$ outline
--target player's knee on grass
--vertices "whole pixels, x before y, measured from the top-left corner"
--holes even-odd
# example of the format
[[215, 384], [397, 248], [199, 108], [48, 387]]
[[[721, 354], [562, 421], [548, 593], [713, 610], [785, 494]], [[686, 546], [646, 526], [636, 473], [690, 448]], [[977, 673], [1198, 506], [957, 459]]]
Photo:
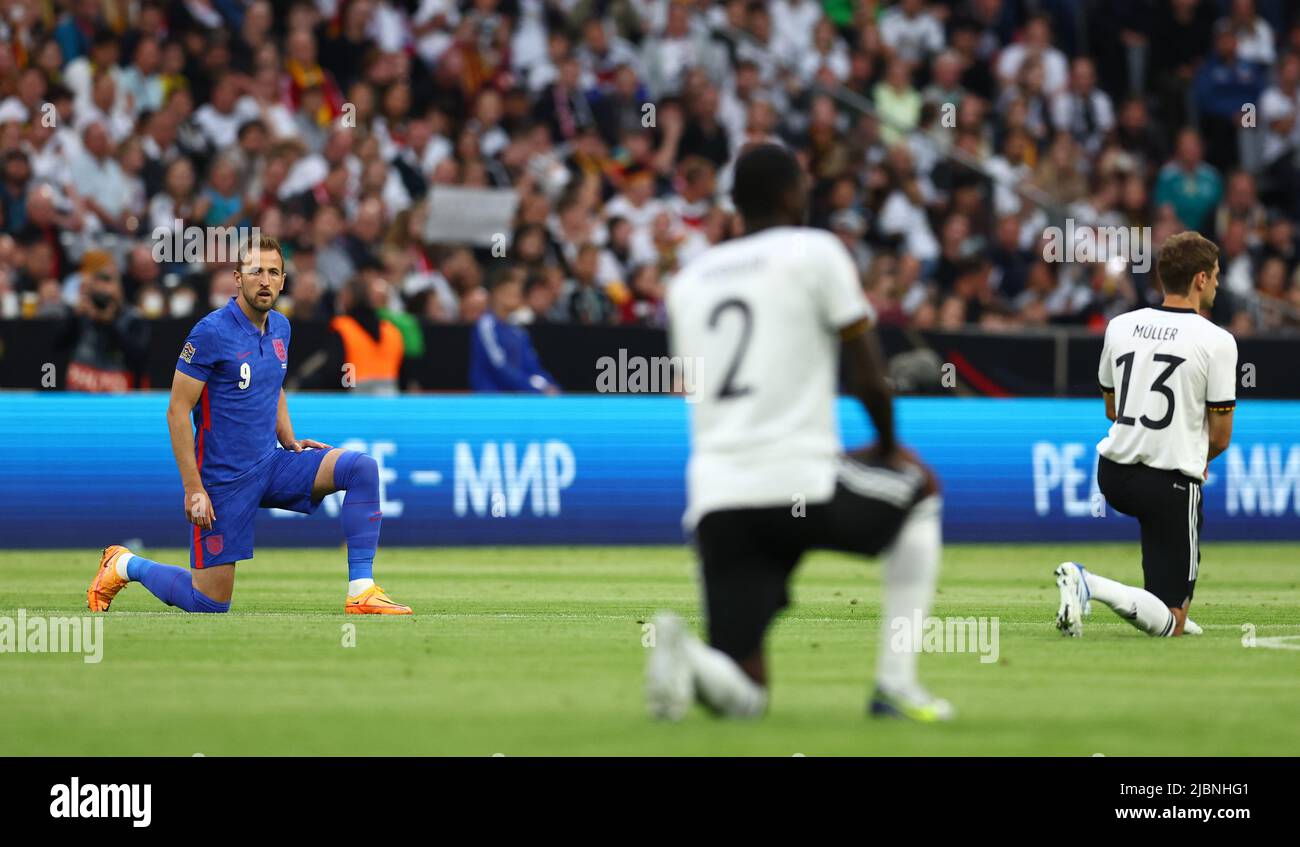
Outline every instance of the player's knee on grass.
[[235, 572], [235, 566], [231, 564], [191, 570], [191, 587], [196, 598], [200, 597], [208, 604], [215, 605], [212, 609], [205, 608], [201, 611], [223, 612], [228, 611], [232, 597]]
[[212, 599], [197, 589], [192, 589], [191, 607], [187, 610], [198, 613], [220, 614], [229, 612], [231, 605], [230, 601], [220, 602]]
[[763, 642], [767, 629], [788, 603], [783, 574], [775, 571], [766, 572], [761, 566], [748, 573], [744, 569], [707, 568], [706, 573], [709, 644], [743, 667], [757, 659], [761, 668]]

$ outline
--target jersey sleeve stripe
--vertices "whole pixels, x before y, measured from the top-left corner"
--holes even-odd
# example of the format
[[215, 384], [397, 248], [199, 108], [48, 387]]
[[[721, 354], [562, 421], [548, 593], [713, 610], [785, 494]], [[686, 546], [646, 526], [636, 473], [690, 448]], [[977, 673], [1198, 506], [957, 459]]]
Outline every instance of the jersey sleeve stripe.
[[1227, 401], [1211, 401], [1207, 402], [1206, 406], [1209, 411], [1216, 412], [1226, 412], [1231, 411], [1235, 408], [1236, 400], [1229, 400]]
[[1114, 394], [1114, 388], [1110, 386], [1107, 386], [1099, 382], [1098, 386], [1101, 392], [1107, 394]]

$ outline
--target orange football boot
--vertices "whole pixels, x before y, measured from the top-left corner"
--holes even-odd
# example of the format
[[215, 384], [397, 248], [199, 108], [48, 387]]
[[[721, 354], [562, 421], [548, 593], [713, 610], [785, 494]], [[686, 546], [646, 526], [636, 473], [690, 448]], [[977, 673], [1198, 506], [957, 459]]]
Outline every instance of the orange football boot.
[[94, 612], [108, 611], [112, 601], [119, 591], [130, 581], [122, 578], [117, 574], [115, 564], [120, 555], [132, 553], [122, 545], [111, 545], [103, 549], [98, 570], [87, 592], [88, 608]]
[[349, 614], [364, 614], [409, 615], [413, 613], [411, 607], [399, 604], [391, 600], [378, 584], [374, 584], [359, 595], [348, 597], [345, 604], [345, 612]]

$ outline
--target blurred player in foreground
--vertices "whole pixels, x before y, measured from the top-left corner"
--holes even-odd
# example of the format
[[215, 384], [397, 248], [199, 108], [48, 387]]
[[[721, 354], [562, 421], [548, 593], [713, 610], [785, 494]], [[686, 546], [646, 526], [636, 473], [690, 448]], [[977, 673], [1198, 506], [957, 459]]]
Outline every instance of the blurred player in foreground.
[[411, 614], [411, 608], [393, 602], [371, 578], [381, 524], [378, 465], [370, 456], [295, 437], [282, 387], [287, 364], [291, 325], [273, 306], [284, 285], [284, 256], [277, 241], [263, 236], [245, 247], [234, 275], [237, 293], [225, 306], [199, 320], [184, 343], [174, 376], [167, 418], [173, 450], [185, 491], [185, 510], [192, 527], [189, 570], [144, 559], [121, 546], [106, 547], [86, 597], [91, 611], [106, 611], [117, 593], [130, 582], [140, 582], [162, 602], [189, 612], [219, 613], [229, 611], [237, 561], [253, 557], [254, 519], [258, 508], [281, 508], [311, 515], [329, 493], [346, 490], [340, 514], [347, 546], [349, 580], [344, 612], [355, 614]]
[[[808, 190], [798, 161], [781, 146], [759, 145], [742, 154], [735, 169], [733, 200], [744, 222], [745, 236], [716, 246], [688, 264], [676, 278], [667, 297], [673, 355], [696, 362], [686, 523], [700, 556], [709, 644], [698, 642], [674, 614], [655, 618], [655, 646], [647, 665], [646, 696], [652, 716], [679, 720], [695, 699], [727, 718], [762, 716], [769, 700], [763, 645], [767, 627], [788, 602], [789, 579], [806, 550], [832, 549], [871, 557], [884, 551], [883, 624], [871, 714], [930, 722], [952, 718], [952, 706], [924, 691], [917, 678], [918, 639], [898, 639], [896, 622], [928, 616], [941, 559], [941, 504], [936, 480], [927, 467], [895, 441], [891, 395], [873, 328], [874, 315], [849, 252], [831, 232], [803, 227]], [[847, 363], [849, 387], [865, 406], [879, 437], [874, 446], [846, 455], [840, 442], [835, 413], [838, 356]]]
[[1054, 572], [1061, 597], [1055, 624], [1064, 635], [1079, 637], [1093, 598], [1103, 603], [1137, 628], [1153, 636], [1200, 635], [1202, 629], [1187, 617], [1199, 570], [1199, 541], [1203, 518], [1201, 490], [1210, 462], [1229, 447], [1236, 400], [1237, 346], [1232, 335], [1199, 314], [1213, 305], [1218, 284], [1218, 247], [1194, 231], [1169, 237], [1157, 256], [1157, 272], [1165, 293], [1162, 306], [1135, 310], [1113, 319], [1107, 327], [1098, 378], [1112, 428], [1098, 446], [1098, 485], [1111, 507], [1140, 521], [1144, 589], [1135, 588], [1098, 575], [1073, 562], [1061, 563]]

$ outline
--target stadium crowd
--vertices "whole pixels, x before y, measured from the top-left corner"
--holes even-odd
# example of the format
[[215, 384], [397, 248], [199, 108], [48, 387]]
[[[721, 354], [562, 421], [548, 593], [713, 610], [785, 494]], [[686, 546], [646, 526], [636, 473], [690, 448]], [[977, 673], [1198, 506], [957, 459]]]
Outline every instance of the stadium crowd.
[[[228, 264], [157, 259], [158, 228], [255, 226], [284, 244], [290, 272], [279, 308], [298, 319], [377, 309], [410, 322], [474, 322], [493, 308], [489, 290], [501, 279], [522, 285], [508, 321], [663, 325], [665, 287], [684, 261], [738, 231], [727, 197], [731, 165], [747, 143], [773, 140], [795, 149], [814, 181], [812, 224], [835, 231], [854, 255], [883, 322], [925, 328], [1103, 325], [1109, 317], [1159, 297], [1153, 271], [1134, 261], [1055, 262], [1044, 259], [1043, 231], [1068, 219], [1080, 226], [1148, 227], [1155, 245], [1182, 229], [1197, 229], [1220, 244], [1224, 296], [1213, 317], [1241, 334], [1300, 326], [1300, 15], [1284, 0], [525, 0], [63, 0], [0, 0], [0, 317], [92, 319], [117, 300], [123, 317], [197, 317], [234, 293]], [[513, 217], [474, 243], [440, 241], [426, 199], [441, 186], [515, 193]]]

